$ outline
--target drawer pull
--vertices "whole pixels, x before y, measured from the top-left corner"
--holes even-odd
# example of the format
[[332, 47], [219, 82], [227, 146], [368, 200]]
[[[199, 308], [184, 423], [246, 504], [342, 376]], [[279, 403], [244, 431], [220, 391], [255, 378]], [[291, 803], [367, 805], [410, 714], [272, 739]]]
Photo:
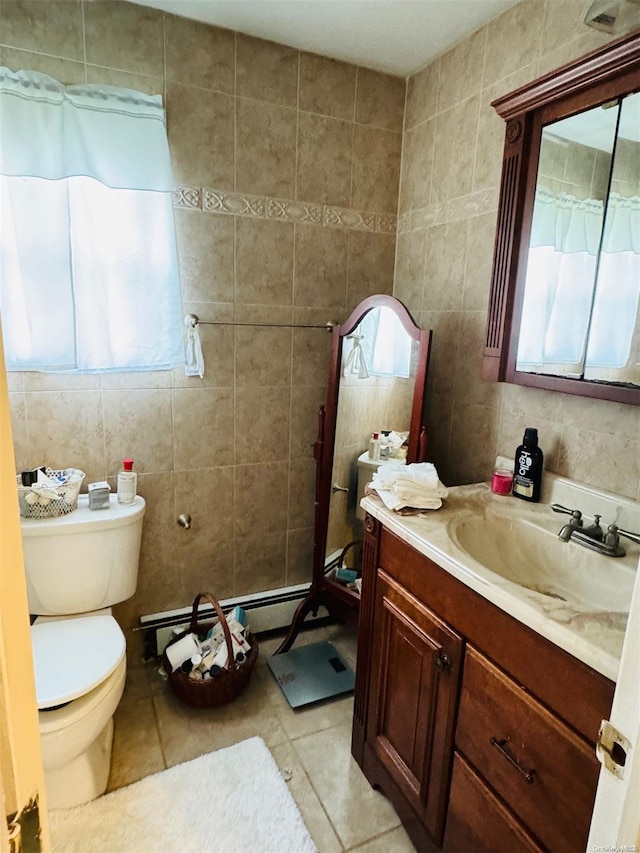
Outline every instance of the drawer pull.
[[450, 658], [445, 654], [440, 654], [436, 659], [435, 665], [438, 672], [444, 672], [452, 669], [452, 664]]
[[527, 770], [521, 765], [517, 757], [513, 755], [511, 751], [508, 747], [508, 738], [501, 739], [499, 740], [492, 736], [490, 743], [496, 747], [512, 766], [515, 767], [524, 778], [527, 783], [532, 784], [535, 779], [536, 773], [535, 769]]

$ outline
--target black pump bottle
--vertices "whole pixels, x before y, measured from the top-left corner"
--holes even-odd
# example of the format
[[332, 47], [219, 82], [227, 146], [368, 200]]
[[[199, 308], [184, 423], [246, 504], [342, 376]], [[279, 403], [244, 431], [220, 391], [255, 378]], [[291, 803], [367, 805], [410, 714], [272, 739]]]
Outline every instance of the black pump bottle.
[[512, 492], [514, 496], [532, 502], [538, 502], [540, 498], [540, 492], [543, 464], [543, 452], [538, 446], [538, 439], [537, 428], [526, 428], [524, 433], [523, 442], [517, 449], [515, 457], [514, 472], [514, 478]]

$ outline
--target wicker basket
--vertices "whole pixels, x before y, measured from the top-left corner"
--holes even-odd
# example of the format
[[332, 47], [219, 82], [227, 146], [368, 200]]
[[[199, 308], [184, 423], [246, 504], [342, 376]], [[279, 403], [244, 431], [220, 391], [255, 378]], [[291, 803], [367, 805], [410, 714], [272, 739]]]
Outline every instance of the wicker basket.
[[82, 470], [72, 468], [61, 470], [53, 470], [46, 468], [46, 474], [54, 477], [65, 478], [65, 482], [56, 488], [52, 495], [49, 490], [43, 493], [29, 486], [23, 486], [19, 475], [17, 479], [19, 508], [21, 517], [42, 519], [55, 517], [70, 513], [77, 508], [78, 497], [85, 474]]
[[228, 669], [222, 669], [216, 677], [208, 680], [193, 680], [179, 668], [174, 672], [165, 652], [162, 657], [162, 664], [168, 675], [169, 684], [177, 697], [186, 704], [196, 707], [215, 707], [229, 703], [239, 696], [248, 685], [258, 656], [258, 642], [247, 630], [246, 638], [251, 647], [251, 651], [245, 661], [240, 664], [235, 664], [230, 632], [226, 618], [216, 598], [208, 593], [200, 593], [194, 599], [189, 629], [182, 632], [169, 642], [170, 646], [190, 633], [201, 635], [206, 634], [214, 623], [198, 625], [198, 607], [202, 599], [208, 601], [215, 609], [224, 633], [227, 645], [229, 665]]

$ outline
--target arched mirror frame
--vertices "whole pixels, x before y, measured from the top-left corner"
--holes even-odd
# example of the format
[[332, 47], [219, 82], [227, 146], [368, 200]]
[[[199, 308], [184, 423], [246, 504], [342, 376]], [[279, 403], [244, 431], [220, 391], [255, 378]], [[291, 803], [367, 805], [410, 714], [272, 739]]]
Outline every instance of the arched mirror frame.
[[559, 377], [516, 370], [516, 357], [542, 129], [544, 125], [619, 97], [640, 90], [640, 29], [631, 33], [492, 102], [492, 106], [506, 122], [505, 142], [487, 328], [483, 358], [483, 375], [486, 380], [500, 381], [625, 403], [640, 405], [640, 388], [610, 383]]
[[379, 306], [393, 310], [407, 334], [417, 343], [414, 383], [407, 454], [407, 464], [426, 460], [427, 441], [425, 421], [425, 395], [432, 332], [417, 327], [406, 307], [392, 296], [377, 294], [364, 299], [352, 312], [344, 323], [333, 327], [326, 405], [321, 406], [318, 415], [318, 437], [314, 445], [314, 457], [316, 461], [316, 484], [312, 583], [309, 592], [298, 607], [286, 637], [275, 653], [286, 652], [292, 645], [306, 616], [324, 604], [332, 615], [343, 616], [349, 611], [358, 611], [360, 600], [359, 595], [325, 575], [326, 548], [328, 528], [341, 372], [342, 368], [343, 342], [356, 328], [368, 313]]

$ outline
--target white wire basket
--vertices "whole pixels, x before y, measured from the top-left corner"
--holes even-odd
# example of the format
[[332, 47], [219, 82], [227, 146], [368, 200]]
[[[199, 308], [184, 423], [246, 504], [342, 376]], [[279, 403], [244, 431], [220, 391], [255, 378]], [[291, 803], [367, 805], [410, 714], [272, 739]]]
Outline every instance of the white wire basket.
[[77, 508], [78, 497], [85, 473], [78, 469], [72, 468], [57, 470], [47, 468], [45, 473], [49, 476], [65, 481], [54, 489], [45, 489], [34, 486], [23, 486], [19, 475], [17, 479], [19, 507], [21, 516], [27, 518], [51, 518], [70, 513]]

